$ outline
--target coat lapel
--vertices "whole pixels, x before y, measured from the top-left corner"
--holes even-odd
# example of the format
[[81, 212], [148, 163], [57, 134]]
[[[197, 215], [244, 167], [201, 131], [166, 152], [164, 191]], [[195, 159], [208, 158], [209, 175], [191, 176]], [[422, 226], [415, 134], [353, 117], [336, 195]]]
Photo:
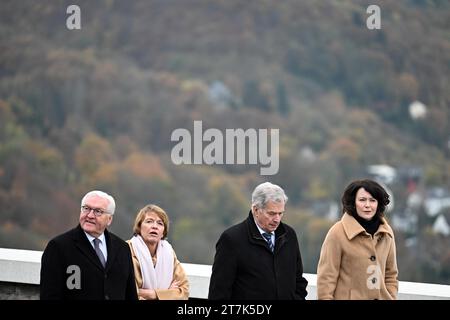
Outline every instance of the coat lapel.
[[107, 272], [110, 269], [113, 264], [113, 263], [117, 256], [117, 254], [116, 256], [117, 250], [115, 250], [115, 243], [112, 238], [110, 234], [106, 229], [105, 231], [105, 235], [108, 253], [108, 255], [105, 268], [106, 268]]
[[364, 232], [365, 230], [357, 221], [357, 220], [350, 215], [346, 213], [345, 212], [343, 216], [341, 219], [343, 227], [343, 228], [348, 239], [349, 240], [351, 240], [359, 234]]
[[280, 224], [276, 230], [275, 233], [275, 250], [279, 250], [286, 242], [286, 231], [282, 222], [280, 222]]
[[[257, 227], [255, 223], [251, 210], [247, 219], [247, 224], [249, 229], [250, 241], [255, 244], [263, 246], [270, 252], [272, 253], [266, 241], [262, 236]], [[278, 251], [282, 247], [286, 241], [285, 236], [286, 232], [282, 222], [275, 231], [275, 245], [274, 252]]]
[[[90, 261], [95, 265], [102, 270], [103, 270], [103, 266], [101, 265], [100, 261], [95, 252], [94, 248], [93, 248], [80, 225], [78, 225], [74, 233], [74, 239], [75, 245], [81, 253], [87, 257], [89, 261]], [[108, 250], [108, 254], [109, 256], [109, 252]]]
[[[351, 240], [359, 234], [365, 232], [365, 229], [360, 225], [356, 219], [347, 213], [344, 214], [341, 220], [346, 235], [349, 241]], [[384, 232], [393, 238], [393, 234], [392, 229], [388, 226], [387, 221], [383, 218], [381, 218], [382, 222], [379, 227], [379, 229], [375, 232], [374, 236], [377, 236], [379, 233], [378, 239], [382, 238]]]
[[386, 234], [390, 236], [392, 238], [394, 237], [393, 232], [391, 228], [384, 217], [381, 218], [382, 222], [378, 230], [377, 231], [374, 235], [374, 236], [378, 236], [378, 240], [382, 240], [381, 239], [385, 233]]
[[255, 222], [251, 211], [250, 211], [249, 215], [246, 221], [248, 227], [249, 233], [249, 239], [251, 243], [265, 247], [269, 251], [271, 252], [270, 249], [267, 244], [266, 240], [264, 240], [257, 227]]

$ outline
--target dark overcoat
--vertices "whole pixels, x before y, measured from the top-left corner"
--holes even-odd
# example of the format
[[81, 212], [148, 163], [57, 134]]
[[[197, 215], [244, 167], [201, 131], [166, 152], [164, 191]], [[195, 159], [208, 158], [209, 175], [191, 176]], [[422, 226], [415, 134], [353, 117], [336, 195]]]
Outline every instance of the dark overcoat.
[[209, 288], [209, 299], [238, 300], [245, 300], [249, 299], [258, 300], [285, 300], [304, 299], [307, 294], [306, 288], [308, 282], [303, 276], [303, 265], [295, 230], [281, 222], [275, 232], [275, 248], [273, 254], [257, 228], [251, 211], [245, 221], [230, 228], [223, 232], [216, 245], [216, 251]]
[[127, 243], [110, 232], [104, 230], [108, 255], [106, 264], [104, 268], [80, 225], [56, 237], [49, 242], [43, 253], [41, 262], [40, 299], [85, 300], [137, 300], [137, 295], [131, 254]]

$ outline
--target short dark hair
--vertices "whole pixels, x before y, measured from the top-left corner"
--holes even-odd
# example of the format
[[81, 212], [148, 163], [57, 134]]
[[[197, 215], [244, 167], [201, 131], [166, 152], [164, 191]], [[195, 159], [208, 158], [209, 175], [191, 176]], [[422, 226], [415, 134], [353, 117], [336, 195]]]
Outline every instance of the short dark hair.
[[375, 181], [368, 179], [361, 180], [356, 180], [350, 183], [346, 188], [341, 199], [343, 207], [343, 213], [347, 212], [350, 216], [357, 216], [356, 208], [355, 204], [356, 196], [357, 191], [362, 187], [376, 199], [378, 203], [376, 215], [379, 217], [383, 217], [385, 212], [386, 207], [390, 202], [389, 195], [386, 191], [380, 184]]

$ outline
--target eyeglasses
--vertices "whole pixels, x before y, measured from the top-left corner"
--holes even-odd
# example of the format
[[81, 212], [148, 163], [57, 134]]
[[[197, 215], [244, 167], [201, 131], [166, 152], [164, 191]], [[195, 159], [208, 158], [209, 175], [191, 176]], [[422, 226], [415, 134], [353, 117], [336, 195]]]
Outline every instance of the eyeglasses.
[[94, 213], [94, 215], [98, 217], [108, 212], [102, 209], [96, 208], [92, 208], [86, 205], [85, 205], [81, 207], [81, 210], [83, 214], [89, 214], [92, 210]]

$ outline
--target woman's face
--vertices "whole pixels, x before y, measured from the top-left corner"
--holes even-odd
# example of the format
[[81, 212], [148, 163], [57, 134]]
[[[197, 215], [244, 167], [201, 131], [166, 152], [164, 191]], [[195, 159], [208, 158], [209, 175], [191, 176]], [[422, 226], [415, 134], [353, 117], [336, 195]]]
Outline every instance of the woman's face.
[[141, 230], [140, 234], [144, 241], [148, 244], [156, 244], [162, 239], [164, 232], [165, 227], [163, 221], [156, 213], [152, 212], [148, 212], [145, 217], [141, 225]]
[[378, 202], [374, 197], [363, 188], [361, 188], [357, 191], [355, 199], [356, 213], [362, 218], [366, 220], [371, 220], [377, 212]]

